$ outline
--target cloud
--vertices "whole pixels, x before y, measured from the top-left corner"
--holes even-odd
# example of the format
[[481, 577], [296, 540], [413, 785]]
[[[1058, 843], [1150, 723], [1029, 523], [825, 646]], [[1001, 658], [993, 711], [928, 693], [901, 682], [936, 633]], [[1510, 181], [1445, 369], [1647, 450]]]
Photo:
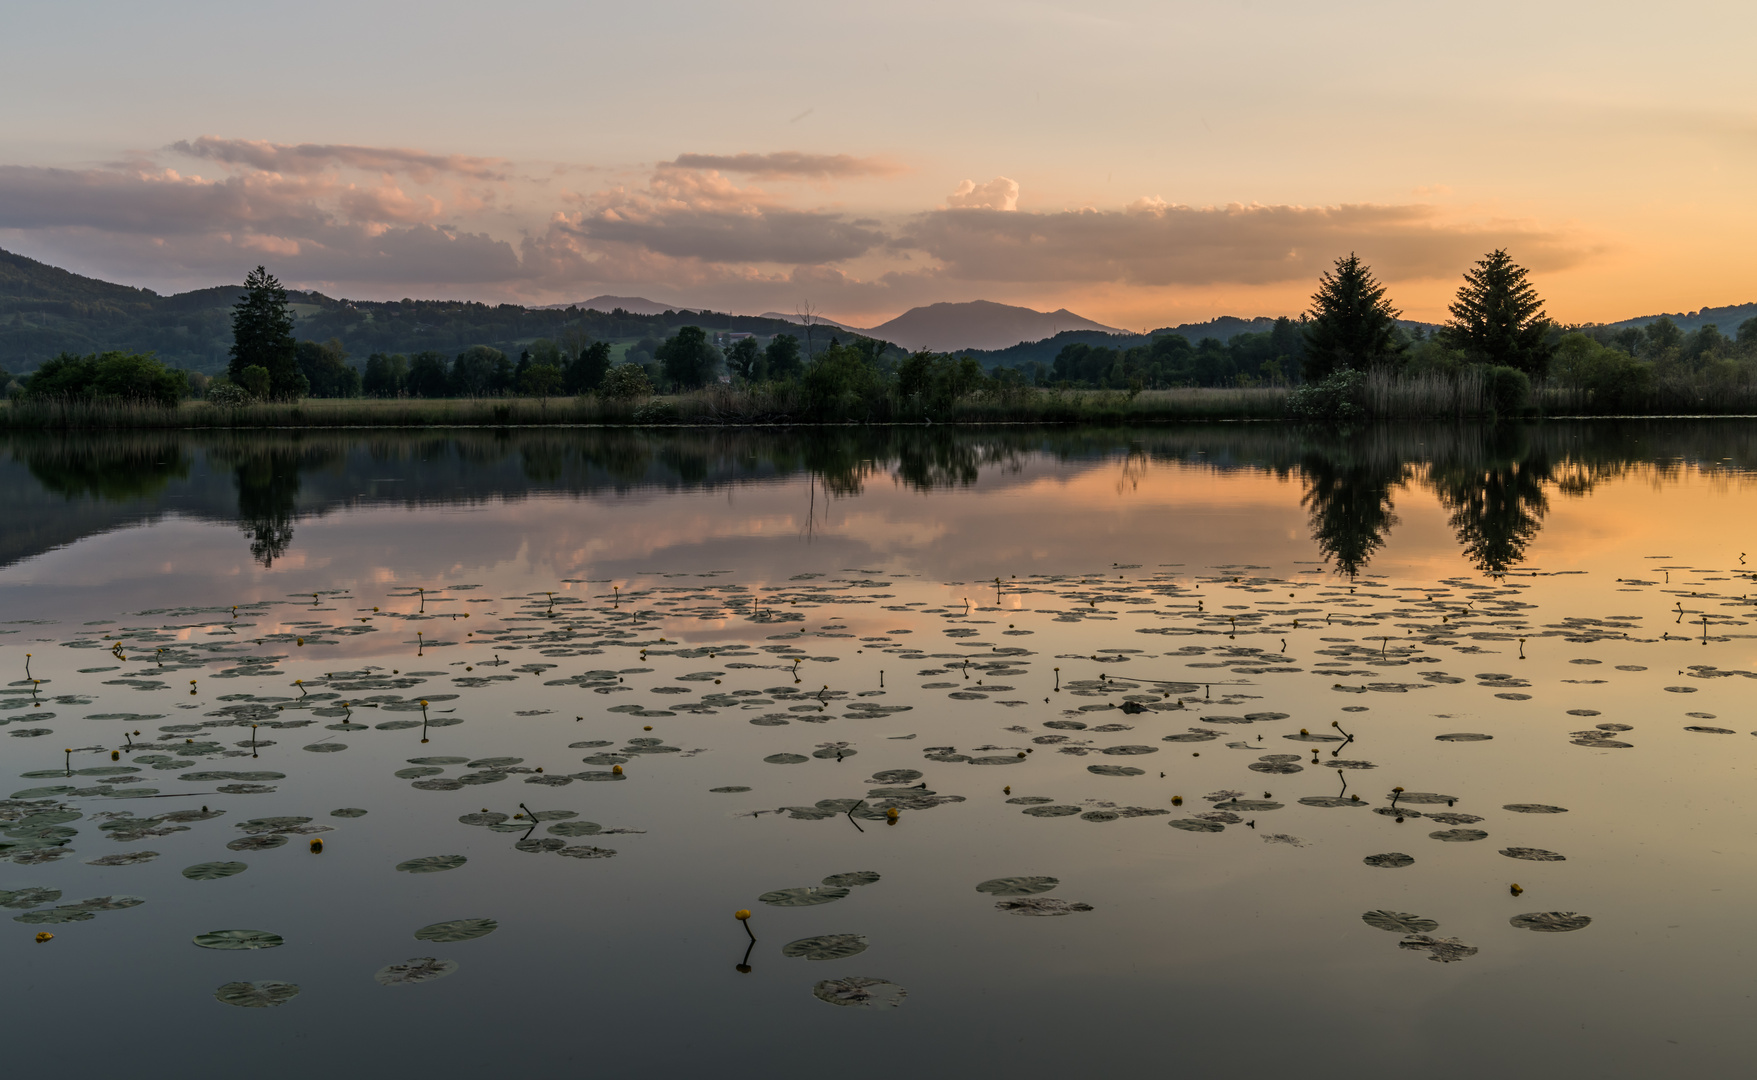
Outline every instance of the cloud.
[[661, 165], [662, 169], [710, 170], [747, 175], [760, 179], [810, 179], [823, 180], [869, 176], [893, 176], [907, 171], [902, 165], [880, 158], [860, 158], [845, 154], [822, 155], [793, 152], [774, 152], [725, 155], [685, 153]]
[[946, 197], [946, 207], [961, 209], [983, 209], [1007, 212], [1016, 210], [1020, 187], [1017, 182], [1005, 177], [997, 177], [979, 186], [969, 180], [962, 181], [954, 192]]
[[185, 155], [287, 175], [311, 174], [342, 166], [381, 172], [406, 174], [424, 183], [441, 174], [451, 174], [479, 180], [503, 180], [505, 163], [501, 159], [458, 155], [437, 155], [411, 149], [370, 147], [342, 144], [278, 144], [262, 141], [202, 136], [192, 141], [182, 139], [166, 148]]
[[[983, 282], [1102, 283], [1153, 286], [1229, 283], [1260, 285], [1314, 277], [1340, 254], [1356, 250], [1387, 280], [1450, 276], [1484, 252], [1501, 245], [1513, 249], [1522, 263], [1535, 269], [1556, 270], [1575, 264], [1586, 254], [1569, 236], [1522, 223], [1456, 223], [1431, 206], [1358, 204], [1321, 207], [1241, 205], [1196, 208], [1142, 198], [1121, 211], [1085, 209], [1046, 213], [956, 207], [921, 214], [904, 226], [892, 247], [922, 251], [940, 261], [948, 277]], [[982, 191], [970, 184], [972, 200]]]

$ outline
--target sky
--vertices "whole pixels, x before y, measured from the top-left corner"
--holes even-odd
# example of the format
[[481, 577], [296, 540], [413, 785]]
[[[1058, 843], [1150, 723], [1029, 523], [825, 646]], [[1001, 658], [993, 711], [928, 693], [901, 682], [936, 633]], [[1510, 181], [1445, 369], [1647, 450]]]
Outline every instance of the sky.
[[1283, 2], [1279, 0], [888, 3], [857, 6], [790, 2], [316, 2], [263, 8], [193, 1], [6, 3], [0, 62], [0, 247], [89, 275], [168, 292], [235, 281], [260, 262], [290, 285], [359, 299], [448, 298], [555, 304], [610, 294], [741, 313], [815, 311], [868, 327], [922, 303], [984, 299], [1073, 312], [1135, 331], [1224, 315], [1297, 314], [1334, 258], [1355, 250], [1373, 267], [1406, 317], [1439, 321], [1470, 262], [1501, 246], [1526, 267], [1559, 322], [1603, 321], [1757, 300], [1757, 64], [1757, 4], [1710, 2]]

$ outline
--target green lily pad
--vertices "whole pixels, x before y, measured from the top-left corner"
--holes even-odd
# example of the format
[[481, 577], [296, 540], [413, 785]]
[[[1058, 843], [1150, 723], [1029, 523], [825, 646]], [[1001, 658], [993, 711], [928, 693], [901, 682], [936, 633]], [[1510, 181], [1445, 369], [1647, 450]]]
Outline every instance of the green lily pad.
[[1224, 830], [1225, 826], [1223, 823], [1192, 818], [1170, 820], [1167, 824], [1171, 827], [1192, 832], [1216, 833]]
[[306, 751], [317, 753], [328, 753], [339, 752], [347, 749], [347, 744], [331, 743], [320, 743], [308, 745], [302, 748]]
[[1363, 859], [1365, 865], [1382, 868], [1400, 868], [1412, 865], [1415, 860], [1406, 854], [1393, 852], [1368, 856]]
[[1054, 805], [1035, 805], [1026, 807], [1021, 813], [1036, 817], [1058, 817], [1075, 815], [1081, 812], [1079, 807], [1062, 804]]
[[1428, 834], [1430, 838], [1450, 843], [1465, 842], [1472, 842], [1487, 838], [1488, 834], [1484, 830], [1465, 828], [1453, 828], [1455, 829], [1440, 830]]
[[1400, 949], [1416, 951], [1428, 951], [1430, 961], [1442, 963], [1456, 962], [1476, 954], [1478, 949], [1463, 942], [1456, 938], [1435, 938], [1425, 934], [1416, 934], [1398, 943]]
[[1086, 912], [1094, 910], [1091, 905], [1057, 898], [1031, 896], [1017, 899], [999, 901], [995, 909], [1014, 914], [1028, 916], [1059, 916], [1071, 913]]
[[922, 779], [923, 774], [919, 771], [910, 769], [891, 769], [875, 772], [872, 777], [873, 782], [880, 784], [888, 784], [907, 783]]
[[1096, 775], [1122, 777], [1143, 775], [1145, 770], [1133, 767], [1110, 765], [1088, 765], [1087, 771]]
[[19, 909], [31, 908], [54, 902], [62, 896], [61, 890], [36, 887], [28, 887], [23, 889], [7, 891], [0, 889], [0, 907]]
[[592, 846], [569, 846], [558, 849], [555, 853], [561, 856], [582, 859], [599, 859], [615, 857], [617, 853], [616, 849], [611, 849]]
[[391, 986], [410, 985], [437, 980], [456, 972], [459, 966], [455, 961], [443, 960], [431, 957], [418, 957], [399, 964], [388, 965], [375, 972], [374, 979], [382, 985]]
[[757, 899], [765, 904], [781, 907], [798, 907], [819, 905], [843, 898], [849, 895], [850, 889], [830, 886], [809, 886], [774, 890], [760, 895]]
[[367, 815], [368, 811], [364, 809], [348, 807], [330, 811], [330, 816], [340, 818], [349, 819], [362, 817]]
[[731, 786], [725, 786], [708, 789], [710, 793], [742, 793], [752, 790], [749, 786], [741, 786], [733, 785]]
[[415, 766], [396, 770], [393, 775], [402, 779], [417, 779], [437, 775], [443, 772], [442, 768], [431, 766]]
[[405, 861], [396, 865], [395, 870], [411, 873], [431, 873], [452, 870], [467, 863], [467, 857], [462, 855], [440, 855], [436, 856], [421, 857]]
[[1565, 808], [1544, 804], [1508, 804], [1503, 806], [1503, 809], [1513, 812], [1529, 814], [1557, 814], [1570, 812]]
[[559, 822], [547, 827], [546, 832], [557, 836], [570, 837], [575, 837], [599, 834], [602, 830], [602, 826], [594, 822], [578, 820]]
[[814, 960], [843, 960], [859, 954], [868, 948], [870, 941], [862, 934], [829, 934], [805, 938], [788, 943], [782, 947], [782, 954], [787, 957]]
[[1574, 931], [1586, 927], [1592, 921], [1589, 917], [1572, 912], [1551, 911], [1527, 913], [1512, 917], [1509, 921], [1513, 926], [1540, 932], [1554, 933]]
[[975, 886], [976, 891], [995, 896], [1021, 896], [1032, 895], [1049, 891], [1057, 887], [1060, 883], [1058, 878], [1047, 876], [1013, 876], [986, 880]]
[[427, 756], [411, 759], [407, 759], [409, 764], [427, 766], [444, 766], [464, 764], [469, 762], [469, 758], [458, 756]]
[[142, 850], [108, 855], [85, 861], [87, 865], [98, 866], [112, 866], [131, 865], [153, 861], [159, 857], [159, 852]]
[[1526, 847], [1510, 847], [1499, 851], [1502, 855], [1512, 858], [1530, 861], [1542, 861], [1547, 862], [1564, 861], [1566, 857], [1549, 850]]
[[287, 836], [279, 834], [266, 834], [241, 837], [228, 842], [226, 846], [229, 850], [238, 851], [265, 850], [279, 847], [287, 843]]
[[246, 863], [234, 861], [216, 861], [197, 864], [187, 867], [181, 872], [184, 877], [191, 880], [215, 880], [235, 875], [243, 872], [248, 868]]
[[763, 762], [774, 764], [792, 764], [805, 763], [811, 759], [802, 755], [787, 753], [778, 753], [763, 758]]
[[452, 943], [484, 937], [498, 928], [498, 921], [487, 918], [472, 918], [443, 921], [425, 926], [415, 932], [415, 939], [443, 943]]
[[269, 932], [257, 930], [232, 929], [201, 933], [192, 938], [193, 943], [202, 948], [218, 950], [258, 950], [278, 947], [285, 942], [281, 936]]
[[821, 981], [813, 987], [813, 995], [819, 999], [833, 1005], [844, 1007], [899, 1007], [907, 995], [907, 990], [886, 980], [864, 977], [850, 977], [841, 979]]
[[222, 985], [214, 993], [215, 998], [225, 1004], [241, 1007], [260, 1008], [279, 1006], [289, 1001], [301, 991], [297, 984], [275, 981], [258, 981], [254, 982], [233, 982]]
[[1407, 913], [1384, 910], [1375, 910], [1364, 913], [1360, 918], [1369, 925], [1383, 930], [1407, 934], [1427, 933], [1439, 928], [1437, 921], [1420, 917]]
[[881, 874], [871, 871], [860, 871], [835, 874], [825, 877], [820, 884], [825, 886], [836, 887], [851, 887], [867, 885], [879, 881]]

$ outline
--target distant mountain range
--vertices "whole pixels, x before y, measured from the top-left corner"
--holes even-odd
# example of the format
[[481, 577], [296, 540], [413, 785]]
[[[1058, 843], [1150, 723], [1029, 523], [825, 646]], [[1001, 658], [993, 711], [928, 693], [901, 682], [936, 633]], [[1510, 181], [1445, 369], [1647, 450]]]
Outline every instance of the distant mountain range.
[[[629, 342], [668, 335], [687, 323], [712, 331], [767, 335], [794, 331], [802, 317], [776, 312], [744, 317], [637, 297], [603, 295], [575, 303], [525, 307], [441, 301], [380, 302], [336, 300], [314, 292], [289, 291], [300, 337], [322, 340], [338, 336], [357, 362], [373, 351], [453, 353], [480, 343], [515, 354], [536, 338], [580, 335]], [[169, 364], [209, 372], [223, 370], [230, 345], [230, 309], [242, 291], [239, 285], [223, 285], [169, 296], [79, 275], [0, 249], [0, 369], [21, 373], [62, 351], [153, 350]], [[1195, 341], [1269, 331], [1274, 319], [1226, 316], [1137, 334], [1101, 324], [1063, 309], [1051, 312], [981, 300], [919, 306], [868, 330], [819, 316], [815, 322], [834, 331], [868, 336], [911, 350], [977, 353], [989, 365], [1051, 360], [1064, 345], [1077, 343], [1125, 348], [1171, 332]], [[1615, 327], [1642, 326], [1666, 316], [1687, 332], [1712, 323], [1731, 336], [1746, 319], [1757, 318], [1757, 302], [1664, 315], [1646, 315], [1610, 324]]]

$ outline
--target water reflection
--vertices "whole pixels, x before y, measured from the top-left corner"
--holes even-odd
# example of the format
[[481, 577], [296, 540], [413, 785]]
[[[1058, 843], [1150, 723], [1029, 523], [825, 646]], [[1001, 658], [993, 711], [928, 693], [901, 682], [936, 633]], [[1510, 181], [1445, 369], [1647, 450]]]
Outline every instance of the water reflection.
[[1124, 501], [1154, 469], [1166, 467], [1273, 476], [1298, 485], [1312, 544], [1335, 573], [1352, 577], [1367, 570], [1399, 525], [1398, 499], [1423, 490], [1439, 501], [1465, 560], [1488, 576], [1502, 575], [1525, 562], [1556, 497], [1579, 498], [1603, 482], [1641, 469], [1662, 485], [1693, 471], [1722, 476], [1747, 476], [1756, 457], [1751, 427], [1736, 421], [1383, 427], [1339, 437], [1268, 423], [1134, 429], [981, 429], [905, 428], [457, 431], [440, 432], [172, 433], [10, 437], [0, 467], [0, 497], [21, 510], [0, 527], [0, 567], [99, 532], [151, 521], [168, 511], [241, 526], [253, 557], [267, 568], [291, 551], [297, 522], [346, 507], [471, 505], [530, 497], [720, 490], [805, 477], [811, 529], [831, 500], [856, 500], [883, 481], [921, 494], [1022, 482], [1027, 470], [1118, 470], [1117, 497]]

